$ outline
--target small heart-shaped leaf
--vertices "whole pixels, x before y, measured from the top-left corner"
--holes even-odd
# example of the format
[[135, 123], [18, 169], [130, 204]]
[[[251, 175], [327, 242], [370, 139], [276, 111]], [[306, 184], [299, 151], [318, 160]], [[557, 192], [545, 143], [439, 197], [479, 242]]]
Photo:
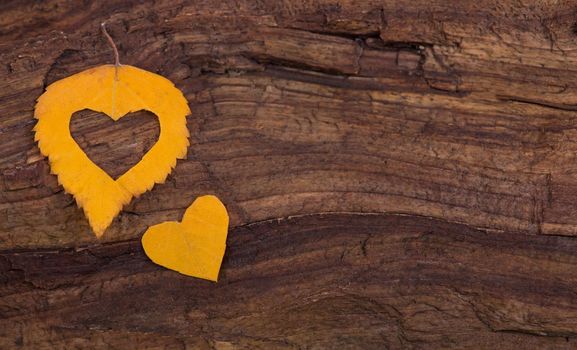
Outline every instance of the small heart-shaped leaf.
[[229, 219], [226, 209], [222, 203], [217, 197], [209, 195], [197, 198], [186, 211], [181, 222], [166, 222], [150, 227], [144, 234], [142, 238], [142, 244], [146, 254], [155, 263], [183, 274], [213, 281], [217, 281], [220, 268], [226, 247]]

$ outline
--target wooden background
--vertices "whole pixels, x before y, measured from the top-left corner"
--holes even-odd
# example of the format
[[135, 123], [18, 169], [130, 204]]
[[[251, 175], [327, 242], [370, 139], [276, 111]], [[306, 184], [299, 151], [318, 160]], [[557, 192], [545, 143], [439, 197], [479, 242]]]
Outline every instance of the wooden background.
[[[0, 348], [62, 349], [66, 348], [273, 349], [575, 349], [577, 343], [577, 2], [560, 0], [383, 0], [71, 1], [0, 0]], [[167, 182], [131, 202], [99, 241], [94, 238], [81, 211], [58, 184], [33, 140], [35, 100], [51, 82], [114, 59], [98, 25], [104, 20], [118, 45], [122, 63], [138, 66], [170, 78], [184, 93], [193, 111], [187, 122], [192, 136], [187, 160], [179, 162]], [[211, 193], [220, 196], [231, 214], [228, 248], [218, 284], [188, 278], [150, 263], [141, 249], [140, 238], [147, 226], [179, 218], [195, 197]], [[79, 112], [71, 124], [73, 135], [93, 160], [115, 177], [125, 172], [154, 142], [159, 132], [155, 116], [139, 113], [115, 123], [91, 112]]]

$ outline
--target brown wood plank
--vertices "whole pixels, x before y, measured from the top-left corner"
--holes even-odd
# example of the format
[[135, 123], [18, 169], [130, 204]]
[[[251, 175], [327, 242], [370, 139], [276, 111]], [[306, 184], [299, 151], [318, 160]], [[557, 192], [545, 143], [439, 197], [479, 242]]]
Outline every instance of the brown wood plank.
[[577, 284], [577, 241], [568, 237], [529, 236], [521, 233], [488, 233], [461, 225], [425, 218], [394, 215], [340, 215], [309, 215], [280, 221], [274, 220], [242, 226], [232, 230], [220, 280], [217, 284], [189, 278], [151, 264], [143, 253], [138, 240], [74, 249], [19, 251], [5, 251], [0, 256], [2, 263], [0, 297], [0, 345], [5, 348], [18, 343], [31, 348], [59, 348], [76, 344], [105, 348], [107, 343], [122, 348], [144, 348], [156, 345], [184, 344], [209, 348], [374, 348], [483, 349], [496, 348], [575, 348], [577, 309], [573, 301]]
[[[318, 0], [206, 1], [23, 1], [0, 1], [0, 177], [0, 340], [0, 347], [61, 348], [75, 347], [280, 348], [570, 348], [575, 347], [573, 254], [577, 229], [577, 127], [577, 22], [575, 1]], [[34, 102], [49, 83], [114, 59], [99, 26], [104, 20], [119, 47], [121, 62], [163, 74], [185, 93], [193, 114], [187, 118], [192, 140], [187, 159], [179, 162], [167, 182], [136, 199], [117, 217], [100, 242], [94, 238], [82, 213], [54, 177], [32, 138]], [[201, 194], [217, 194], [231, 214], [230, 247], [219, 284], [190, 280], [152, 265], [141, 252], [138, 240], [147, 227], [166, 220], [178, 220], [192, 200]], [[90, 115], [71, 124], [72, 131], [94, 161], [115, 176], [128, 169], [157, 137], [155, 120], [138, 117], [124, 127]]]

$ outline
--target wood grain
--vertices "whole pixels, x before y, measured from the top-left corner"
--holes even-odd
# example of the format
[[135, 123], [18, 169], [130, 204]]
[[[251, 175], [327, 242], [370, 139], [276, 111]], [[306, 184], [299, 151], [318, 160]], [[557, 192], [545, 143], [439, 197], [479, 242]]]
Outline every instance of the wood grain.
[[99, 246], [55, 250], [7, 251], [1, 253], [3, 286], [0, 290], [0, 346], [7, 348], [16, 343], [31, 348], [58, 348], [70, 346], [135, 348], [139, 349], [157, 346], [228, 349], [382, 348], [472, 349], [506, 347], [572, 349], [575, 345], [577, 308], [573, 302], [577, 285], [577, 243], [573, 238], [491, 233], [433, 219], [383, 214], [361, 215], [334, 214], [309, 216], [251, 224], [232, 229], [220, 279], [217, 284], [187, 277], [151, 264], [143, 253], [139, 240], [111, 243]]
[[[415, 0], [156, 1], [152, 3], [121, 0], [85, 2], [58, 0], [38, 2], [25, 0], [0, 2], [0, 183], [0, 323], [2, 347], [55, 348], [75, 347], [274, 348], [551, 348], [575, 347], [574, 256], [577, 228], [577, 118], [577, 6], [573, 1]], [[97, 242], [71, 196], [63, 192], [33, 140], [35, 100], [51, 82], [114, 59], [98, 27], [104, 20], [119, 48], [121, 61], [167, 76], [185, 94], [193, 113], [188, 119], [191, 141], [187, 159], [179, 162], [167, 182], [131, 202], [108, 229], [102, 241]], [[218, 285], [187, 279], [153, 266], [139, 250], [139, 238], [147, 227], [166, 220], [178, 220], [193, 199], [202, 194], [217, 194], [229, 209], [232, 227], [228, 257]], [[91, 157], [114, 177], [127, 169], [155, 140], [156, 126], [152, 120], [123, 127], [91, 115], [71, 127]]]

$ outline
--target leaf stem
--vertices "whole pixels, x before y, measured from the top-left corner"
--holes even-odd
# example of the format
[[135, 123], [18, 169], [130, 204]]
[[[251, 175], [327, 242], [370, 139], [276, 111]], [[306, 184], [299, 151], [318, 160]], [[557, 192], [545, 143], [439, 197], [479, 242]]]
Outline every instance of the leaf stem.
[[114, 52], [115, 58], [115, 66], [118, 67], [121, 65], [119, 59], [119, 53], [117, 48], [112, 38], [107, 31], [105, 22], [101, 22], [101, 28], [103, 33], [107, 39], [112, 48]]

